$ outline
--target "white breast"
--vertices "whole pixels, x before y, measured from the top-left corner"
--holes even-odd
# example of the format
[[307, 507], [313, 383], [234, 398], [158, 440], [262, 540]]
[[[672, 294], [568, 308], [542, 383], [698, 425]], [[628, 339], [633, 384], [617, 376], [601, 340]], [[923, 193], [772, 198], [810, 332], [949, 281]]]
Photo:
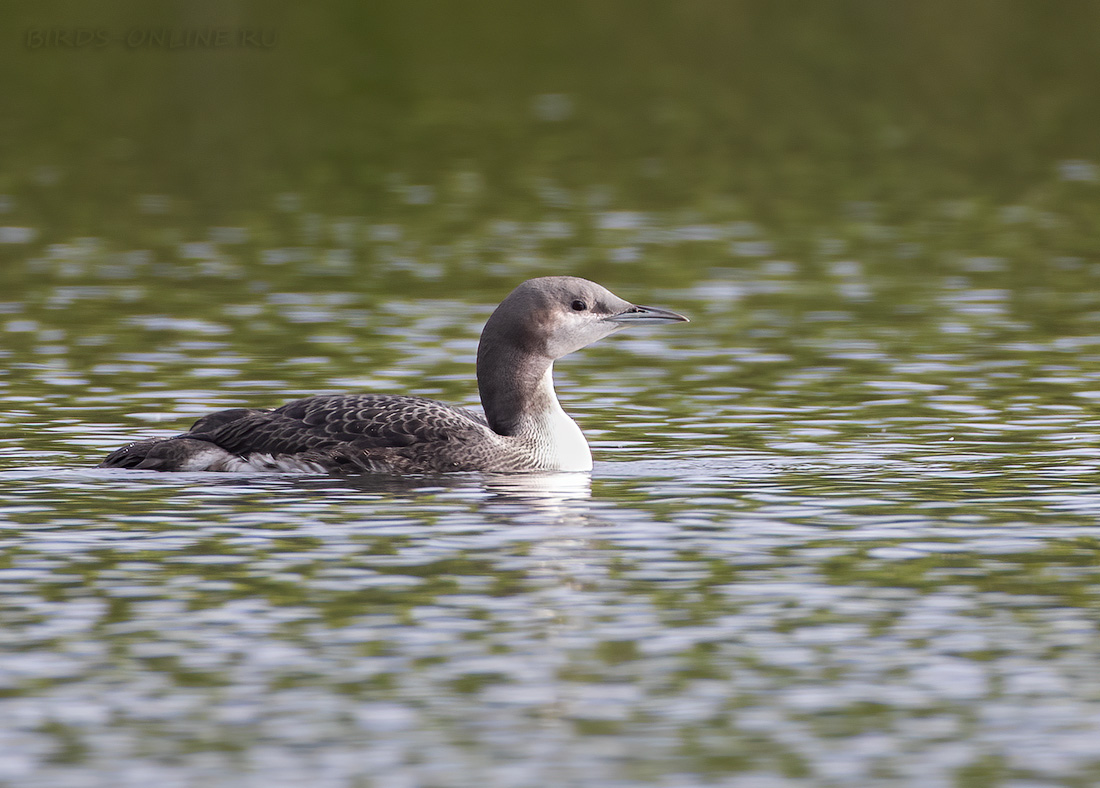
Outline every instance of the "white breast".
[[592, 467], [592, 457], [588, 443], [576, 422], [558, 406], [550, 421], [551, 447], [551, 466], [553, 470], [568, 471], [590, 471]]
[[549, 405], [546, 411], [538, 415], [536, 429], [538, 434], [536, 451], [539, 462], [546, 470], [567, 471], [590, 471], [592, 467], [592, 458], [589, 446], [581, 430], [574, 420], [561, 408], [553, 389], [552, 368], [545, 373], [542, 384], [549, 396], [545, 400]]

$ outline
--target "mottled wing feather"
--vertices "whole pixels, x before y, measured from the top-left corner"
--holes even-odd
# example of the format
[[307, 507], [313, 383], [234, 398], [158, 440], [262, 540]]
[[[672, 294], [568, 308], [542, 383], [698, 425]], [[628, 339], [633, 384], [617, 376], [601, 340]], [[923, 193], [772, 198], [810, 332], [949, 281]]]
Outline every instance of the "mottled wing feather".
[[251, 454], [294, 455], [342, 446], [367, 451], [459, 440], [472, 432], [481, 432], [486, 428], [483, 420], [473, 413], [424, 398], [381, 395], [329, 395], [296, 400], [272, 411], [244, 410], [214, 414], [198, 421], [188, 435], [212, 442], [230, 452], [243, 456]]

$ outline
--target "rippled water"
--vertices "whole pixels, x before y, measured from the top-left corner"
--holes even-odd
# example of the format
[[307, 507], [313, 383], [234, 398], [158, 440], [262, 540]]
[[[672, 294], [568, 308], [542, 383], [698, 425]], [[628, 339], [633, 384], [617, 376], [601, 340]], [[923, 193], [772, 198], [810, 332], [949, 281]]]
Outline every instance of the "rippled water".
[[[59, 246], [22, 262], [41, 277], [5, 308], [2, 463], [3, 745], [0, 779], [14, 786], [465, 785], [1086, 785], [1100, 779], [1100, 638], [1096, 626], [1100, 500], [1095, 409], [1099, 339], [1090, 297], [1077, 294], [1074, 333], [1048, 332], [1013, 290], [980, 281], [1001, 275], [972, 262], [905, 288], [840, 259], [815, 276], [793, 261], [743, 260], [665, 288], [640, 288], [615, 271], [606, 281], [625, 296], [690, 313], [692, 324], [617, 336], [558, 364], [559, 390], [593, 442], [597, 467], [588, 475], [430, 478], [176, 475], [93, 469], [103, 452], [139, 435], [173, 433], [210, 408], [272, 403], [313, 391], [380, 390], [423, 393], [473, 405], [472, 361], [480, 322], [507, 288], [476, 288], [468, 300], [323, 289], [281, 290], [199, 269], [189, 275], [223, 295], [197, 310], [152, 281], [179, 271], [116, 270], [113, 257]], [[680, 227], [675, 246], [709, 243], [730, 228]], [[646, 243], [644, 223], [599, 213], [592, 218]]]

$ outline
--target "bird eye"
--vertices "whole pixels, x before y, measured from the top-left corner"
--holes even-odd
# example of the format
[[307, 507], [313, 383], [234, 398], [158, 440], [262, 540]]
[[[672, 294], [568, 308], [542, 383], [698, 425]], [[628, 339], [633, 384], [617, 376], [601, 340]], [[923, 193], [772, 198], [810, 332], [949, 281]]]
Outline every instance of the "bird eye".
[[584, 311], [587, 309], [587, 305], [585, 301], [577, 299], [573, 301], [571, 305], [572, 309], [576, 311]]

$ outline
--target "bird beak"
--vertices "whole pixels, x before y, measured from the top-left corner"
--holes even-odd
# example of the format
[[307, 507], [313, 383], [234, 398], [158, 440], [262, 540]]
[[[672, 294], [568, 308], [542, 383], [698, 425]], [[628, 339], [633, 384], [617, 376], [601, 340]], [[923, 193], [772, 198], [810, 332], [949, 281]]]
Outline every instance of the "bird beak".
[[689, 322], [688, 318], [669, 310], [653, 307], [632, 305], [622, 312], [605, 318], [605, 320], [625, 325], [629, 325], [645, 323], [658, 323]]

